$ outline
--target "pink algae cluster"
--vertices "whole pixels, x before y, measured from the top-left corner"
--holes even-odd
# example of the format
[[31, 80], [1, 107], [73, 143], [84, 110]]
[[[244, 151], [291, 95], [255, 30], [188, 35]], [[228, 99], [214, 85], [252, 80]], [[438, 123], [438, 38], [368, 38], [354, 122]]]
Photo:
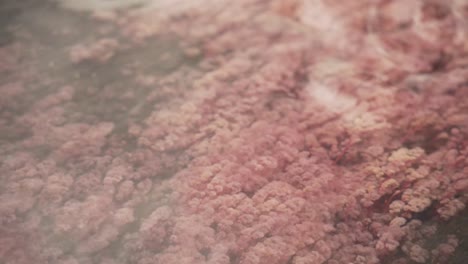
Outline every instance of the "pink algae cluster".
[[[360, 1], [344, 4], [340, 1], [262, 1], [240, 0], [209, 6], [210, 1], [163, 14], [155, 11], [124, 12], [120, 15], [106, 14], [106, 23], [115, 23], [121, 30], [121, 42], [130, 42], [133, 50], [157, 43], [158, 39], [177, 35], [179, 48], [189, 61], [166, 75], [136, 72], [134, 87], [104, 90], [98, 96], [121, 102], [119, 107], [105, 104], [98, 107], [117, 112], [123, 106], [128, 113], [125, 118], [113, 119], [99, 111], [87, 111], [86, 99], [80, 99], [79, 84], [58, 87], [46, 94], [37, 94], [33, 104], [25, 106], [21, 101], [30, 96], [27, 83], [9, 82], [0, 88], [6, 91], [4, 100], [0, 100], [1, 125], [20, 136], [0, 132], [0, 257], [5, 263], [116, 264], [132, 263], [233, 264], [447, 263], [462, 239], [454, 234], [440, 234], [438, 229], [465, 209], [468, 198], [468, 100], [466, 57], [468, 45], [459, 28], [459, 2], [419, 1], [407, 16], [401, 14], [407, 1]], [[111, 64], [119, 55], [118, 40], [104, 41], [89, 46], [77, 45], [70, 55], [73, 63], [88, 61]], [[128, 65], [116, 65], [128, 79]], [[0, 73], [14, 68], [1, 64]]]
[[70, 54], [70, 58], [72, 62], [76, 63], [80, 63], [85, 61], [92, 60], [103, 63], [107, 61], [112, 58], [119, 43], [114, 39], [106, 38], [108, 39], [102, 39], [93, 44], [88, 46], [81, 44], [79, 44], [71, 48]]

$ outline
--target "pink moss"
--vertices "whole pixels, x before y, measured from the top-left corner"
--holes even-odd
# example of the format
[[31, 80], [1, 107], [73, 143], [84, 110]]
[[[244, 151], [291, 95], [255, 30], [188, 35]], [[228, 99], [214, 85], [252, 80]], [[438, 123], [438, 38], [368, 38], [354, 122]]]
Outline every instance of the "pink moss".
[[[338, 1], [276, 1], [272, 3], [240, 0], [199, 7], [175, 8], [167, 15], [154, 11], [97, 13], [92, 17], [116, 25], [123, 39], [104, 38], [91, 45], [77, 44], [70, 52], [72, 63], [96, 64], [127, 74], [128, 83], [116, 84], [113, 80], [94, 91], [97, 95], [86, 99], [89, 84], [60, 85], [40, 96], [27, 108], [21, 100], [29, 96], [28, 86], [18, 80], [0, 86], [7, 91], [0, 101], [0, 128], [6, 127], [22, 136], [14, 137], [0, 132], [0, 224], [17, 229], [0, 228], [0, 258], [9, 263], [26, 263], [36, 255], [39, 263], [119, 263], [255, 264], [379, 263], [384, 259], [395, 259], [394, 263], [427, 263], [433, 259], [445, 264], [459, 243], [454, 236], [431, 240], [443, 220], [455, 219], [466, 206], [468, 145], [466, 70], [461, 66], [467, 50], [453, 36], [461, 33], [442, 31], [454, 20], [452, 12], [438, 14], [430, 5], [403, 7], [403, 1], [388, 1], [345, 3]], [[137, 62], [114, 66], [110, 60], [122, 56], [118, 51], [128, 42], [127, 52], [158, 44], [160, 39], [170, 36], [190, 61], [167, 73], [144, 68]], [[0, 72], [13, 69], [14, 59], [5, 59], [0, 65]], [[369, 10], [374, 8], [383, 16], [369, 20]], [[95, 107], [90, 98], [109, 100]], [[426, 22], [412, 21], [414, 11]], [[164, 58], [169, 61], [177, 56], [168, 51]], [[37, 244], [27, 240], [29, 235], [37, 238]], [[22, 108], [20, 114], [13, 114], [16, 106]], [[99, 115], [101, 110], [116, 115]]]
[[94, 43], [87, 45], [79, 44], [71, 48], [70, 53], [70, 60], [74, 63], [80, 63], [86, 61], [95, 61], [101, 63], [105, 63], [114, 56], [115, 52], [118, 47], [118, 42], [114, 39], [107, 38], [105, 39], [101, 39]]

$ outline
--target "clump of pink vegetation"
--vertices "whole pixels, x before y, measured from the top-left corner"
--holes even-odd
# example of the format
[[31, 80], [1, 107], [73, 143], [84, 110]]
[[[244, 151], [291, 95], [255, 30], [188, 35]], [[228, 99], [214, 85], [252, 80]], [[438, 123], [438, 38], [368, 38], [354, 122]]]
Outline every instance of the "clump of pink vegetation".
[[[28, 91], [13, 83], [4, 85], [9, 100], [0, 100], [0, 127], [29, 128], [22, 138], [1, 138], [0, 197], [0, 258], [7, 263], [90, 263], [268, 264], [377, 263], [389, 258], [391, 263], [446, 263], [459, 244], [456, 234], [447, 235], [437, 246], [429, 243], [439, 226], [465, 209], [468, 199], [468, 95], [466, 62], [467, 40], [459, 30], [459, 19], [451, 8], [435, 14], [430, 10], [457, 6], [438, 1], [418, 1], [412, 9], [424, 23], [400, 12], [407, 1], [352, 1], [252, 1], [227, 1], [221, 9], [200, 5], [165, 16], [149, 11], [138, 16], [130, 14], [108, 20], [122, 26], [123, 36], [130, 38], [136, 46], [153, 43], [151, 38], [171, 34], [180, 37], [185, 55], [195, 62], [145, 84], [147, 96], [129, 119], [109, 121], [84, 111], [70, 114], [76, 103], [76, 87], [64, 86], [40, 98], [21, 115], [13, 116], [6, 111]], [[119, 45], [113, 40], [104, 39], [91, 46], [78, 45], [70, 52], [73, 63], [92, 61], [106, 63]], [[128, 88], [118, 99], [131, 97], [132, 87]], [[309, 19], [314, 14], [320, 14], [320, 19]], [[150, 30], [156, 20], [158, 29]], [[0, 72], [9, 67], [0, 64]]]
[[72, 62], [77, 63], [88, 61], [94, 61], [102, 63], [106, 62], [114, 56], [115, 52], [118, 47], [118, 42], [114, 39], [108, 38], [98, 40], [94, 43], [86, 45], [80, 44], [76, 44], [78, 45], [72, 47], [70, 51], [70, 58]]

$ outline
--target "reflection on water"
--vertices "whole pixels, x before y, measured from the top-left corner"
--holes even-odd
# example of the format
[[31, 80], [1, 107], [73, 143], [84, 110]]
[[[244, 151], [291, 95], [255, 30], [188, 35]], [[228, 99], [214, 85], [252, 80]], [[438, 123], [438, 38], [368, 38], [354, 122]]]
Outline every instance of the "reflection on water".
[[466, 204], [468, 200], [468, 116], [466, 55], [468, 49], [464, 19], [467, 1], [356, 1], [352, 2], [313, 0], [165, 1], [62, 0], [58, 1], [1, 1], [0, 15], [0, 259], [7, 264], [52, 263], [69, 264], [230, 263], [309, 264], [324, 263], [465, 263], [467, 259]]

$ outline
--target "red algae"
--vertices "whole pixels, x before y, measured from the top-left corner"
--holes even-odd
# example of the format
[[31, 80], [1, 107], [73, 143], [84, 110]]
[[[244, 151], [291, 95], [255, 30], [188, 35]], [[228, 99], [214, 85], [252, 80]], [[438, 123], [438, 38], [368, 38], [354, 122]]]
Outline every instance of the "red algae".
[[[19, 75], [0, 83], [0, 143], [0, 257], [5, 263], [116, 264], [132, 263], [201, 264], [448, 263], [464, 237], [438, 231], [449, 221], [456, 221], [468, 202], [468, 96], [466, 61], [468, 44], [460, 16], [463, 1], [361, 1], [346, 3], [339, 1], [264, 1], [248, 0], [215, 2], [207, 0], [175, 7], [162, 4], [149, 9], [104, 11], [80, 15], [96, 23], [108, 23], [116, 32], [61, 48], [61, 54], [77, 72], [83, 67], [93, 67], [104, 81], [94, 82], [93, 72], [85, 72], [91, 81], [64, 77], [67, 84], [51, 82], [54, 87], [38, 93], [30, 92], [35, 83]], [[1, 47], [0, 74], [20, 71], [22, 66], [8, 50], [14, 47]], [[169, 51], [132, 55], [137, 49], [156, 50], [166, 37], [173, 44]], [[174, 65], [164, 70], [152, 65], [165, 62]]]

